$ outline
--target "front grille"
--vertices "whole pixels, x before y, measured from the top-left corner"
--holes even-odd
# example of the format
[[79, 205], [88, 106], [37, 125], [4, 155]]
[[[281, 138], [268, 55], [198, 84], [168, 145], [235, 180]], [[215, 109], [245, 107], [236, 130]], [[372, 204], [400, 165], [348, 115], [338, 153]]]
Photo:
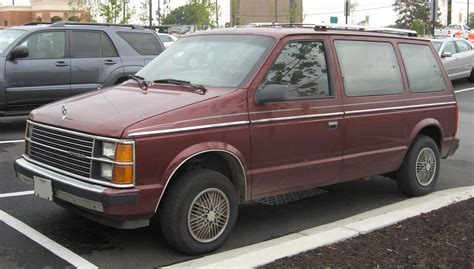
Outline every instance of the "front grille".
[[84, 177], [91, 178], [91, 161], [90, 157], [92, 157], [94, 140], [91, 138], [68, 133], [64, 131], [42, 127], [43, 126], [33, 125], [32, 128], [28, 152], [29, 158], [58, 169]]

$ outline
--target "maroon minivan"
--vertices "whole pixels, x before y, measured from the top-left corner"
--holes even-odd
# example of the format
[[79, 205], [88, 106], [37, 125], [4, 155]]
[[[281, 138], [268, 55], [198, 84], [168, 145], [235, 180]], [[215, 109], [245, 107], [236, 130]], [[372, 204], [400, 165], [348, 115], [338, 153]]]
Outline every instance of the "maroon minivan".
[[307, 28], [280, 27], [240, 28], [201, 32], [181, 39], [123, 84], [56, 102], [33, 111], [28, 118], [25, 154], [14, 163], [17, 174], [24, 181], [33, 182], [36, 195], [53, 201], [97, 222], [121, 228], [144, 227], [157, 212], [164, 236], [171, 245], [182, 252], [193, 254], [209, 252], [219, 247], [228, 236], [236, 222], [239, 203], [290, 192], [382, 174], [396, 179], [402, 193], [411, 196], [423, 195], [432, 191], [438, 179], [440, 160], [454, 154], [460, 141], [454, 137], [457, 130], [457, 106], [451, 83], [435, 50], [429, 40], [379, 32], [328, 29], [323, 27]]

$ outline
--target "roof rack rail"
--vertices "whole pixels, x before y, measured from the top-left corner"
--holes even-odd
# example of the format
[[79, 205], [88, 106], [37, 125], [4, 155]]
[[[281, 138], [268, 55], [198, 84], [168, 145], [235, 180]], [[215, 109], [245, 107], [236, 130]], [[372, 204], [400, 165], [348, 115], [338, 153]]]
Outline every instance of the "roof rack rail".
[[49, 22], [31, 22], [23, 24], [23, 26], [27, 26], [42, 25], [50, 25], [53, 23]]
[[99, 26], [118, 27], [124, 27], [134, 29], [144, 30], [145, 28], [139, 25], [126, 24], [122, 24], [102, 23], [95, 23], [75, 22], [68, 22], [60, 21], [62, 22], [57, 22], [52, 24], [51, 27], [61, 27], [70, 25], [74, 25], [93, 26]]
[[314, 24], [300, 23], [251, 23], [247, 26], [254, 27], [273, 27], [292, 28], [311, 28], [315, 26]]
[[346, 24], [338, 25], [330, 25], [324, 24], [326, 25], [314, 25], [314, 30], [317, 31], [338, 30], [347, 31], [361, 31], [366, 32], [381, 33], [399, 35], [413, 37], [417, 37], [418, 35], [416, 31], [412, 30], [394, 28], [382, 27], [367, 26], [359, 25], [344, 25]]

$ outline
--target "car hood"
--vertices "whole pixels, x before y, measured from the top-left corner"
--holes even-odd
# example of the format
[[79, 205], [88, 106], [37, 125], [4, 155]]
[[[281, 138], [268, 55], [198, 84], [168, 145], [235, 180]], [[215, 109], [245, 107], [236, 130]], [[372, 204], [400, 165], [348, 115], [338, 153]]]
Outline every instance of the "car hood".
[[101, 136], [116, 137], [121, 137], [123, 130], [127, 127], [133, 124], [151, 117], [166, 113], [182, 107], [190, 105], [223, 95], [233, 91], [226, 89], [210, 88], [204, 95], [199, 92], [193, 92], [191, 88], [184, 86], [167, 85], [159, 84], [151, 85], [148, 90], [142, 90], [134, 83], [128, 83], [87, 93], [46, 105], [31, 112], [29, 119], [33, 121], [62, 128], [74, 130]]

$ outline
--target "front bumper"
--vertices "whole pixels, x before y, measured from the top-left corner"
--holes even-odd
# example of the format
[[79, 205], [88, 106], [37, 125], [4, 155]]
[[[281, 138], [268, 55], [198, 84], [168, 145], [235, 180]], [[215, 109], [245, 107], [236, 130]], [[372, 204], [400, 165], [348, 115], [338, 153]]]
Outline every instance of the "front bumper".
[[30, 162], [24, 158], [15, 160], [14, 167], [18, 178], [23, 181], [33, 183], [34, 177], [38, 177], [50, 180], [53, 190], [54, 201], [60, 205], [72, 209], [78, 213], [92, 220], [112, 227], [128, 229], [149, 226], [149, 220], [153, 214], [159, 195], [162, 189], [160, 185], [143, 188], [119, 189], [110, 188], [84, 182], [44, 168], [39, 165]]

